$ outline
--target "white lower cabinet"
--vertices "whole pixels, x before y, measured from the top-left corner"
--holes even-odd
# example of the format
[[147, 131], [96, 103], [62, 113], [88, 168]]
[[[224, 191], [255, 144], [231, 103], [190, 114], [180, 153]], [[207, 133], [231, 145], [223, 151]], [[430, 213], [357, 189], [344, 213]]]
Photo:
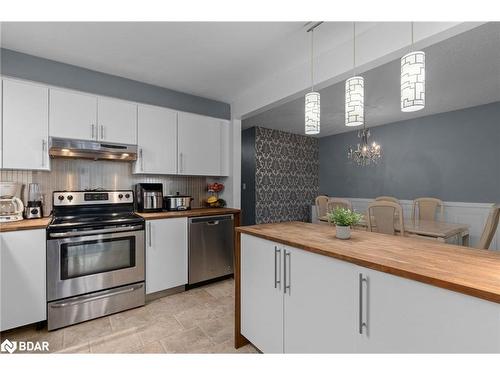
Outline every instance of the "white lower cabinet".
[[146, 222], [146, 293], [148, 294], [187, 284], [188, 280], [188, 247], [187, 218], [170, 218], [168, 219], [150, 220]]
[[279, 255], [275, 250], [272, 242], [248, 235], [241, 235], [241, 333], [264, 353], [283, 353], [283, 289], [278, 280], [283, 280], [282, 270], [279, 266]]
[[46, 235], [45, 228], [40, 230], [18, 231], [0, 233], [0, 293], [1, 297], [0, 304], [0, 332], [9, 329], [45, 320], [46, 316]]
[[356, 337], [354, 333], [356, 329], [356, 294], [355, 281], [353, 277], [355, 266], [349, 263], [286, 246], [278, 245], [285, 254], [284, 263], [286, 276], [285, 283], [287, 289], [284, 295], [284, 353], [353, 353], [356, 349]]
[[452, 352], [500, 352], [500, 304], [362, 267], [353, 264], [248, 235], [241, 235], [241, 333], [264, 353], [333, 353], [348, 352], [371, 353]]
[[362, 321], [366, 324], [361, 335], [357, 335], [357, 351], [372, 353], [392, 352], [421, 353], [495, 352], [500, 354], [500, 304], [491, 302], [474, 297], [358, 266], [356, 272], [362, 276], [361, 287]]

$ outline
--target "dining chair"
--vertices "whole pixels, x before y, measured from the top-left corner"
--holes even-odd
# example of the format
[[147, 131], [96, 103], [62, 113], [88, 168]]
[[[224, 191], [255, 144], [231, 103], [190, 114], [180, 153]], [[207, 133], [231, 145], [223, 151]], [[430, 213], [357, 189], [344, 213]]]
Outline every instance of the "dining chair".
[[375, 201], [387, 201], [400, 204], [399, 203], [399, 200], [397, 198], [390, 196], [380, 196], [375, 198]]
[[338, 208], [346, 208], [352, 211], [352, 204], [349, 200], [341, 198], [330, 198], [328, 199], [327, 208], [327, 213], [329, 213]]
[[322, 195], [315, 197], [316, 214], [318, 219], [325, 216], [327, 213], [327, 205], [329, 198], [329, 197]]
[[495, 204], [492, 208], [490, 212], [484, 228], [477, 248], [487, 250], [490, 246], [497, 229], [499, 223], [500, 217], [500, 204]]
[[381, 233], [395, 235], [397, 227], [396, 223], [399, 223], [399, 229], [400, 235], [404, 235], [403, 211], [401, 205], [397, 203], [386, 201], [374, 201], [368, 205], [366, 218], [367, 218], [368, 231]]
[[439, 215], [439, 219], [443, 221], [444, 215], [444, 205], [442, 200], [436, 198], [425, 197], [421, 198], [418, 198], [413, 201], [412, 219], [417, 220], [423, 220], [436, 221], [436, 213], [439, 207], [440, 208]]

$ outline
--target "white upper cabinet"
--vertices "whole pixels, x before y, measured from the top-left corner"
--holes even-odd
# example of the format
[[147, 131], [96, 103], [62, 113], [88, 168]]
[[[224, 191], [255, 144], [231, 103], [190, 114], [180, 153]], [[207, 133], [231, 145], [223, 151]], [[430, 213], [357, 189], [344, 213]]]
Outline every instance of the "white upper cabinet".
[[98, 97], [98, 140], [110, 142], [114, 143], [137, 144], [137, 105], [134, 103], [121, 100], [113, 99], [102, 97]]
[[134, 173], [153, 174], [177, 174], [177, 112], [165, 108], [142, 105], [138, 105], [138, 159], [135, 163], [134, 169]]
[[50, 136], [54, 137], [87, 140], [97, 140], [98, 131], [97, 126], [97, 97], [95, 96], [66, 90], [52, 89], [51, 87], [50, 91], [49, 132]]
[[2, 141], [3, 147], [3, 168], [14, 169], [48, 170], [50, 165], [48, 154], [48, 106], [49, 98], [47, 87], [19, 81], [3, 79], [3, 137]]
[[178, 173], [182, 175], [196, 175], [217, 176], [221, 175], [221, 160], [222, 156], [221, 147], [221, 140], [222, 124], [224, 120], [182, 112], [178, 113]]

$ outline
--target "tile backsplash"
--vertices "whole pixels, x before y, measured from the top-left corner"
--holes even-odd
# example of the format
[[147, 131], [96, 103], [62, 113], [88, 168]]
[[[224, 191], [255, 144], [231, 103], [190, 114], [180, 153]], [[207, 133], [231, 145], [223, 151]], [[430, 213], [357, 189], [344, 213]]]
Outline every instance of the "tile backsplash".
[[95, 161], [80, 159], [51, 159], [51, 172], [38, 171], [1, 170], [1, 181], [14, 181], [24, 184], [22, 199], [26, 200], [27, 190], [27, 184], [31, 182], [39, 183], [45, 200], [44, 209], [45, 213], [50, 214], [52, 207], [52, 192], [60, 190], [78, 190], [102, 188], [111, 190], [120, 189], [131, 189], [135, 183], [144, 182], [162, 183], [164, 195], [179, 193], [191, 195], [193, 199], [193, 207], [200, 207], [206, 194], [207, 177], [201, 176], [132, 175], [132, 163], [99, 160]]

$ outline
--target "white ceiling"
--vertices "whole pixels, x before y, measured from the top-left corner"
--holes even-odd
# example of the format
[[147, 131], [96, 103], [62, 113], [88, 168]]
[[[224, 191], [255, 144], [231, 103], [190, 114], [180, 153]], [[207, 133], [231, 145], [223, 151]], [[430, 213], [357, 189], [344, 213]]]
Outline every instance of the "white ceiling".
[[[6, 48], [95, 70], [230, 103], [249, 86], [284, 69], [303, 63], [309, 56], [309, 34], [305, 33], [306, 22], [92, 22], [2, 22], [1, 45]], [[352, 38], [352, 23], [330, 22], [321, 25], [322, 32], [317, 34], [315, 45], [318, 55], [323, 50], [342, 43]], [[374, 23], [360, 23], [357, 28], [359, 33], [373, 27]]]
[[[365, 119], [367, 126], [375, 126], [402, 120], [494, 102], [500, 100], [500, 23], [489, 23], [423, 49], [426, 53], [426, 108], [420, 111], [411, 113], [400, 112], [399, 91], [400, 63], [399, 59], [363, 73], [365, 80]], [[258, 126], [286, 131], [304, 135], [304, 98], [294, 100], [242, 121], [243, 128]], [[344, 81], [321, 90], [321, 137], [354, 130], [344, 126]]]

